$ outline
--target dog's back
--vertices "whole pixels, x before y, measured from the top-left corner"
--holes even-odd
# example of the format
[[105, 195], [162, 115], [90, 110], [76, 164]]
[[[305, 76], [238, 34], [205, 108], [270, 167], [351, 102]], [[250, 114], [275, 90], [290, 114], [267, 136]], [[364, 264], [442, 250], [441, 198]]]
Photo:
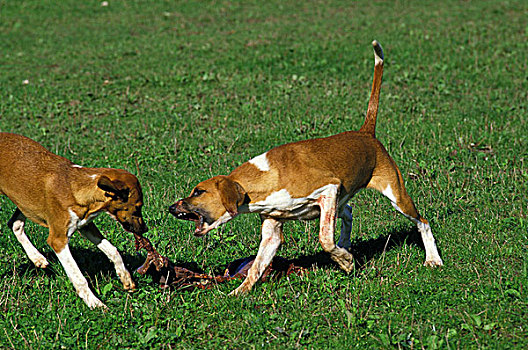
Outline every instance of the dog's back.
[[13, 181], [20, 182], [27, 178], [31, 178], [35, 182], [34, 172], [38, 170], [39, 175], [46, 173], [56, 173], [58, 168], [71, 167], [73, 164], [67, 159], [59, 156], [52, 153], [36, 142], [24, 136], [10, 133], [0, 133], [0, 191], [7, 181]]
[[42, 215], [47, 212], [46, 193], [48, 188], [66, 185], [66, 179], [58, 178], [69, 173], [63, 169], [70, 168], [73, 164], [68, 160], [52, 153], [36, 142], [24, 136], [10, 133], [0, 133], [0, 194], [4, 194], [32, 220], [46, 226], [46, 219]]

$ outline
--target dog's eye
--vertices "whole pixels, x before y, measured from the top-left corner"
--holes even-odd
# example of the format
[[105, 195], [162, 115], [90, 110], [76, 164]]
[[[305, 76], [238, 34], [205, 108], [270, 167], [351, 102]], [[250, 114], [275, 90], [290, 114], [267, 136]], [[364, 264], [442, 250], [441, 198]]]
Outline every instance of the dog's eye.
[[206, 192], [205, 190], [199, 189], [195, 189], [191, 196], [192, 197], [196, 197], [201, 195], [202, 194]]

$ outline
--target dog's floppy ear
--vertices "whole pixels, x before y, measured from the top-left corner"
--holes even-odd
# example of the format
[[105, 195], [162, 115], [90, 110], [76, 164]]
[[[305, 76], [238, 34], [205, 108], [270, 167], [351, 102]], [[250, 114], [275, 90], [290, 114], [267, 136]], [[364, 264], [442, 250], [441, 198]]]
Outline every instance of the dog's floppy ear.
[[104, 191], [107, 192], [105, 195], [113, 198], [120, 198], [123, 202], [127, 202], [129, 197], [129, 189], [126, 184], [119, 180], [115, 180], [113, 181], [106, 176], [103, 175], [98, 179], [97, 186]]
[[243, 204], [246, 196], [246, 192], [242, 186], [238, 183], [226, 177], [222, 177], [217, 183], [217, 187], [219, 191], [221, 199], [223, 205], [231, 216], [234, 217], [238, 214], [238, 207]]

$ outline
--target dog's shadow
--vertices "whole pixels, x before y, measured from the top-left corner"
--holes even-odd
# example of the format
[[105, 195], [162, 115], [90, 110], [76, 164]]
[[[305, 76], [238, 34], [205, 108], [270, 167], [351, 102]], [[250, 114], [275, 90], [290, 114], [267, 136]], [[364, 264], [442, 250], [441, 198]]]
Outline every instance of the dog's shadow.
[[[355, 262], [355, 267], [357, 271], [363, 269], [373, 258], [382, 254], [387, 251], [394, 249], [404, 244], [417, 246], [423, 250], [425, 250], [421, 237], [416, 227], [403, 230], [399, 229], [395, 229], [387, 235], [363, 241], [353, 241], [349, 250], [353, 255]], [[329, 254], [323, 251], [320, 251], [314, 254], [302, 256], [292, 259], [294, 264], [304, 268], [321, 267], [325, 268], [332, 267], [338, 268], [338, 265], [331, 259]]]
[[[403, 244], [414, 245], [424, 249], [421, 238], [416, 227], [405, 230], [395, 229], [387, 235], [373, 239], [353, 242], [350, 251], [353, 255], [356, 263], [356, 271], [363, 269], [369, 261], [387, 251], [397, 248]], [[103, 253], [97, 250], [86, 248], [72, 247], [72, 254], [82, 272], [88, 278], [90, 285], [94, 283], [99, 275], [106, 275], [115, 276], [115, 270], [113, 265]], [[62, 268], [53, 252], [48, 251], [43, 254], [50, 263], [50, 267], [42, 269], [35, 267], [29, 260], [2, 274], [1, 278], [8, 278], [16, 274], [22, 276], [36, 276], [43, 273], [49, 278], [55, 278], [57, 274], [57, 269]], [[303, 268], [338, 268], [336, 263], [332, 261], [328, 253], [320, 251], [314, 254], [299, 256], [289, 260], [293, 265]], [[133, 274], [136, 281], [138, 276], [136, 269], [142, 265], [146, 257], [146, 253], [141, 251], [134, 254], [121, 253], [126, 266]], [[197, 262], [185, 262], [177, 261], [174, 265], [199, 273], [203, 273]], [[223, 265], [212, 268], [220, 274], [224, 272], [227, 266]], [[151, 284], [159, 284], [158, 278], [153, 276]]]
[[[94, 248], [71, 247], [70, 249], [73, 257], [82, 273], [90, 280], [94, 281], [97, 275], [115, 275], [115, 269], [113, 265], [104, 253]], [[63, 269], [55, 254], [51, 251], [41, 252], [49, 262], [48, 268], [38, 268], [25, 256], [26, 262], [20, 264], [0, 275], [1, 278], [11, 277], [15, 275], [33, 277], [43, 274], [50, 278], [56, 278], [58, 269]], [[146, 254], [137, 254], [120, 253], [127, 268], [132, 272], [144, 262]]]
[[[405, 244], [418, 247], [422, 250], [425, 250], [421, 237], [416, 227], [402, 230], [398, 228], [394, 229], [386, 235], [377, 238], [362, 241], [358, 240], [353, 242], [349, 250], [352, 254], [354, 258], [356, 271], [360, 271], [375, 257]], [[279, 272], [286, 272], [291, 264], [304, 269], [317, 268], [332, 268], [339, 269], [338, 265], [331, 258], [329, 254], [321, 250], [316, 253], [308, 255], [303, 255], [288, 259], [279, 258], [278, 264], [273, 265], [275, 270]], [[212, 269], [217, 275], [222, 274], [228, 269], [236, 270], [238, 264], [251, 260], [256, 256], [252, 256], [235, 260], [227, 265], [217, 266]], [[200, 273], [204, 272], [198, 266], [197, 262], [175, 262], [176, 266], [185, 268]]]

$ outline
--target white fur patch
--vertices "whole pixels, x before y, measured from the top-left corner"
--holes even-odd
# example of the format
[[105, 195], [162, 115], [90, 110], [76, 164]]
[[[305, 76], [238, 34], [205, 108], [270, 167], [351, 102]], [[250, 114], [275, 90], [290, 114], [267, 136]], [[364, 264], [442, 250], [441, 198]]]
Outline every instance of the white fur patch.
[[417, 222], [416, 219], [411, 217], [404, 213], [401, 209], [397, 204], [397, 200], [391, 187], [390, 184], [382, 191], [382, 194], [386, 196], [390, 200], [392, 205], [397, 211], [401, 213], [406, 217], [411, 220], [415, 222]]
[[397, 204], [397, 200], [394, 194], [390, 185], [388, 185], [381, 193], [390, 199], [392, 204], [394, 208], [410, 220], [415, 222], [421, 235], [422, 239], [426, 252], [426, 258], [425, 265], [438, 266], [442, 266], [443, 264], [442, 260], [439, 255], [432, 232], [429, 224], [423, 222], [416, 218], [410, 216], [405, 213], [401, 209]]
[[73, 164], [72, 167], [77, 168], [84, 168], [82, 166], [75, 164]]
[[322, 194], [326, 193], [336, 187], [338, 185], [330, 184], [314, 190], [312, 193], [305, 197], [293, 198], [285, 188], [272, 193], [262, 201], [248, 204], [248, 208], [250, 212], [256, 212], [273, 216], [275, 215], [290, 218], [309, 218], [319, 212], [319, 205], [317, 201]]
[[382, 63], [383, 63], [383, 61], [376, 53], [375, 56], [375, 64], [376, 66]]
[[101, 241], [97, 246], [112, 262], [121, 260], [121, 257], [119, 253], [115, 247], [106, 239], [102, 239]]
[[68, 226], [68, 230], [67, 233], [68, 237], [71, 237], [74, 232], [81, 227], [82, 227], [90, 222], [96, 217], [100, 214], [100, 212], [96, 212], [81, 220], [79, 218], [75, 212], [71, 209], [69, 207], [68, 211], [70, 215], [70, 222]]
[[248, 161], [250, 163], [254, 165], [261, 171], [268, 171], [270, 170], [270, 166], [267, 159], [267, 152], [266, 152]]
[[221, 225], [229, 221], [233, 218], [230, 214], [230, 213], [226, 211], [223, 215], [210, 225], [206, 223], [204, 223], [201, 231], [196, 231], [196, 235], [202, 236]]
[[390, 185], [390, 183], [382, 192], [383, 196], [384, 195], [392, 201], [390, 202], [396, 203], [397, 201], [395, 196]]
[[263, 204], [272, 208], [287, 208], [295, 206], [295, 202], [288, 191], [285, 188], [280, 190], [272, 193], [263, 201], [257, 202], [253, 205], [258, 205], [259, 203]]
[[131, 289], [135, 287], [135, 285], [132, 279], [130, 274], [124, 265], [122, 258], [117, 249], [106, 239], [99, 236], [94, 235], [90, 230], [80, 230], [81, 234], [86, 238], [97, 246], [113, 263], [117, 274], [122, 282], [125, 289]]

